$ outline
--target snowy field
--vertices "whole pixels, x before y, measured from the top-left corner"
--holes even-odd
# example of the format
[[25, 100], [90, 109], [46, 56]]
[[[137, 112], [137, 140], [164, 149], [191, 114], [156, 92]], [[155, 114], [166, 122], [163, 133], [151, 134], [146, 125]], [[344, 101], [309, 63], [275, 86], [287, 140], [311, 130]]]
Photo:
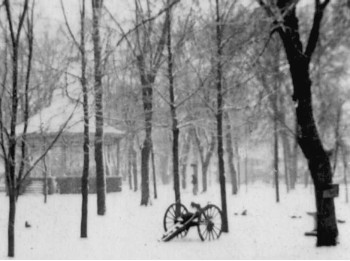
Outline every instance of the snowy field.
[[[172, 202], [174, 196], [171, 186], [159, 187], [158, 198], [148, 207], [139, 207], [140, 193], [131, 192], [125, 186], [122, 193], [107, 194], [107, 214], [102, 217], [96, 215], [96, 195], [89, 195], [89, 239], [79, 239], [81, 195], [59, 195], [49, 196], [47, 205], [43, 203], [43, 195], [29, 195], [21, 197], [18, 203], [16, 223], [16, 259], [350, 259], [350, 204], [345, 204], [344, 191], [341, 187], [340, 197], [336, 199], [337, 217], [347, 222], [338, 226], [340, 233], [338, 247], [315, 248], [316, 237], [305, 237], [303, 233], [313, 229], [313, 219], [305, 213], [315, 209], [312, 188], [299, 187], [288, 195], [282, 188], [281, 203], [276, 204], [274, 190], [271, 185], [251, 185], [246, 192], [244, 185], [238, 197], [228, 194], [229, 234], [223, 234], [217, 241], [201, 242], [196, 228], [192, 228], [184, 239], [175, 239], [166, 243], [159, 241], [163, 233], [163, 216], [166, 209]], [[0, 207], [2, 215], [0, 217], [0, 259], [7, 259], [7, 220], [8, 206], [7, 197], [2, 193], [0, 197]], [[189, 207], [191, 201], [196, 201], [204, 205], [209, 202], [219, 205], [218, 185], [210, 188], [208, 193], [193, 196], [190, 191], [184, 191], [182, 195], [184, 204]], [[31, 228], [25, 228], [25, 220], [31, 224]], [[240, 214], [247, 209], [247, 215]]]

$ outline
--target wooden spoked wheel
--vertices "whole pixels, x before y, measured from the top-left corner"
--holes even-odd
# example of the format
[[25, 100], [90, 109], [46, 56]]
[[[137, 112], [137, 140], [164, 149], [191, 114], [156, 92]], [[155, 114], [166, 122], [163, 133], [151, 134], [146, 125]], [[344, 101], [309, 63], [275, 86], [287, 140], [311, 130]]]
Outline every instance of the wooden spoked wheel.
[[214, 240], [219, 238], [221, 234], [222, 230], [222, 214], [220, 209], [215, 205], [209, 204], [204, 209], [201, 214], [199, 218], [198, 231], [200, 237], [202, 241], [207, 240]]
[[[182, 215], [186, 215], [188, 212], [187, 208], [179, 202], [179, 213], [177, 216], [176, 209], [176, 203], [174, 203], [170, 205], [166, 211], [164, 216], [163, 223], [165, 231], [167, 231], [177, 223], [181, 223], [182, 221], [181, 217]], [[177, 236], [179, 237], [185, 237], [188, 231], [188, 229], [186, 229]]]

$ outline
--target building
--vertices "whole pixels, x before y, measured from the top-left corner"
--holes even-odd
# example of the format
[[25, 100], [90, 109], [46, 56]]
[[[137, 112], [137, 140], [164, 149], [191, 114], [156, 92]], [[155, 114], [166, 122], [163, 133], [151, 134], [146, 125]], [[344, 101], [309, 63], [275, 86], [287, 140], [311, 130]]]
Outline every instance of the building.
[[[26, 181], [25, 192], [43, 191], [46, 187], [50, 193], [80, 193], [82, 171], [83, 167], [83, 130], [84, 128], [82, 104], [67, 97], [60, 90], [56, 90], [53, 95], [51, 105], [29, 119], [27, 131], [27, 138], [29, 161], [26, 167], [29, 168], [51, 147], [46, 156], [41, 159], [31, 172], [29, 177]], [[125, 133], [105, 124], [104, 127], [104, 151], [105, 169], [107, 185], [107, 192], [115, 192], [121, 190], [121, 182], [119, 162], [120, 141]], [[95, 182], [95, 165], [94, 150], [95, 120], [92, 112], [90, 112], [90, 148], [89, 189], [92, 193], [96, 191]], [[17, 134], [23, 133], [23, 123], [16, 127]]]

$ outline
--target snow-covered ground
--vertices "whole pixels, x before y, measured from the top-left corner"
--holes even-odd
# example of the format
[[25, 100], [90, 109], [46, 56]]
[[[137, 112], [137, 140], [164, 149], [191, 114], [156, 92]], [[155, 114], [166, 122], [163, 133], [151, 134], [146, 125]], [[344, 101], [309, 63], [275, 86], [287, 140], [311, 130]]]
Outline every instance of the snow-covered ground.
[[[273, 186], [260, 184], [250, 186], [248, 190], [243, 186], [238, 196], [228, 195], [229, 234], [224, 234], [216, 241], [201, 242], [196, 228], [192, 228], [184, 239], [175, 239], [166, 243], [159, 241], [163, 233], [163, 216], [166, 209], [172, 202], [174, 197], [171, 185], [159, 187], [158, 198], [148, 207], [140, 207], [140, 192], [135, 193], [124, 187], [121, 193], [107, 194], [107, 213], [103, 217], [96, 215], [96, 195], [89, 195], [89, 239], [79, 239], [81, 195], [58, 195], [50, 196], [47, 204], [43, 204], [43, 195], [29, 195], [21, 197], [18, 203], [16, 225], [16, 259], [23, 259], [350, 259], [350, 204], [345, 204], [343, 188], [341, 188], [340, 197], [336, 199], [337, 217], [347, 222], [338, 226], [340, 234], [339, 239], [340, 243], [335, 247], [315, 248], [316, 237], [305, 237], [303, 233], [313, 229], [313, 219], [305, 213], [315, 209], [312, 188], [303, 189], [302, 185], [288, 195], [282, 188], [281, 202], [276, 204]], [[0, 193], [0, 259], [7, 259], [7, 220], [8, 206], [7, 197]], [[182, 193], [184, 205], [189, 206], [192, 200], [204, 205], [208, 202], [220, 205], [220, 199], [217, 185], [210, 187], [209, 193], [193, 196], [190, 190]], [[31, 228], [25, 228], [25, 220], [31, 224]], [[240, 214], [247, 209], [247, 215]]]

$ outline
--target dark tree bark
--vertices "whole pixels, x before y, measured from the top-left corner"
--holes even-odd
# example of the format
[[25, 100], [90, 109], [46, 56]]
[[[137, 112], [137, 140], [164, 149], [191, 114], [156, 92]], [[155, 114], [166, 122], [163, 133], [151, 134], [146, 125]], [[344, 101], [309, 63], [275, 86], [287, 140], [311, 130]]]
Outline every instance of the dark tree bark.
[[[176, 110], [175, 97], [174, 83], [173, 68], [173, 60], [172, 45], [171, 22], [171, 16], [170, 9], [168, 9], [166, 14], [167, 30], [167, 40], [168, 62], [168, 72], [169, 86], [170, 106], [170, 110], [172, 122], [172, 134], [173, 138], [172, 143], [172, 149], [173, 171], [173, 175], [175, 199], [175, 203], [181, 203], [180, 185], [179, 170], [179, 137], [180, 131], [178, 127], [178, 123]], [[166, 1], [169, 7], [171, 1], [170, 0]], [[176, 208], [179, 214], [179, 208]]]
[[[298, 143], [308, 161], [309, 168], [315, 187], [317, 215], [317, 246], [331, 246], [337, 244], [338, 228], [337, 228], [334, 199], [323, 197], [323, 193], [332, 182], [332, 171], [330, 161], [321, 141], [315, 122], [313, 113], [311, 88], [312, 84], [310, 77], [309, 67], [312, 55], [316, 47], [318, 40], [320, 27], [324, 11], [330, 0], [315, 0], [315, 9], [312, 27], [305, 50], [303, 50], [303, 45], [300, 39], [298, 20], [296, 13], [296, 4], [292, 1], [277, 0], [277, 7], [283, 15], [283, 19], [280, 24], [277, 30], [282, 40], [290, 68], [290, 72], [294, 90], [293, 98], [295, 104], [298, 127], [300, 131], [298, 137]], [[271, 9], [267, 8], [268, 13], [273, 16]], [[268, 7], [261, 2], [265, 8]]]
[[85, 37], [85, 0], [82, 0], [82, 7], [80, 21], [81, 30], [80, 41], [81, 67], [81, 83], [83, 94], [83, 99], [84, 129], [83, 154], [84, 152], [83, 161], [83, 169], [81, 182], [82, 204], [81, 222], [80, 235], [81, 238], [88, 238], [88, 194], [89, 190], [88, 186], [89, 180], [89, 162], [90, 160], [89, 155], [90, 151], [89, 147], [90, 143], [89, 132], [89, 114], [88, 93], [86, 75], [86, 60]]
[[217, 145], [218, 157], [219, 177], [221, 193], [222, 220], [222, 232], [229, 232], [228, 225], [227, 209], [226, 196], [226, 188], [225, 175], [224, 162], [223, 139], [223, 131], [222, 127], [223, 125], [222, 121], [223, 115], [223, 102], [222, 79], [222, 66], [221, 62], [222, 54], [222, 29], [220, 13], [219, 4], [219, 0], [216, 0], [216, 30], [217, 52], [217, 74], [216, 78], [217, 98], [217, 111], [216, 115], [217, 129]]
[[100, 27], [101, 13], [103, 2], [103, 0], [92, 0], [93, 22], [93, 34], [92, 34], [94, 50], [94, 79], [95, 101], [95, 125], [96, 127], [94, 144], [95, 146], [96, 177], [97, 203], [97, 215], [105, 215], [106, 209], [106, 179], [104, 169], [103, 142], [103, 99], [102, 76], [101, 46], [100, 33]]
[[[155, 75], [141, 74], [142, 94], [142, 98], [144, 110], [145, 124], [145, 137], [141, 151], [141, 205], [147, 206], [149, 202], [150, 193], [149, 186], [149, 162], [152, 144], [152, 117], [153, 111], [152, 113], [153, 103], [153, 84], [155, 79]], [[143, 58], [139, 62], [143, 64], [141, 68], [144, 68], [144, 63]]]

